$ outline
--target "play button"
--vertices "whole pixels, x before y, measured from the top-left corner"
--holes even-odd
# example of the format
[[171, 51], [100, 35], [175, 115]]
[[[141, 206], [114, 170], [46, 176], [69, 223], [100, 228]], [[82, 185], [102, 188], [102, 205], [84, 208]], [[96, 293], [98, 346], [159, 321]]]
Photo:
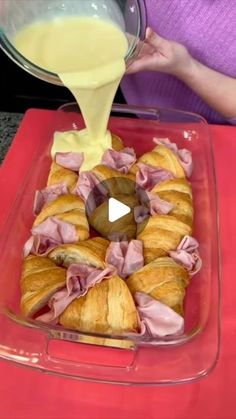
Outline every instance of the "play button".
[[148, 218], [140, 223], [137, 216], [142, 210], [140, 196], [147, 206], [149, 201], [146, 191], [139, 187], [134, 180], [121, 175], [120, 177], [112, 177], [102, 181], [92, 188], [85, 203], [85, 208], [88, 221], [91, 229], [91, 233], [95, 235], [98, 234], [107, 239], [113, 241], [131, 240], [137, 238], [137, 228], [139, 232], [145, 228]]
[[108, 205], [108, 218], [109, 222], [114, 222], [131, 212], [131, 208], [120, 201], [114, 198], [109, 198]]

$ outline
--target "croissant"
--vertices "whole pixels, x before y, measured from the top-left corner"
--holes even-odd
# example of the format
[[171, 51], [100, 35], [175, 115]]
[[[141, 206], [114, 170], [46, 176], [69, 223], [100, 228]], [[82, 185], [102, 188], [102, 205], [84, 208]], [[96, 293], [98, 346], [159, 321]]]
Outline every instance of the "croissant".
[[53, 161], [51, 165], [51, 166], [48, 178], [47, 185], [50, 186], [55, 184], [66, 183], [67, 186], [70, 193], [72, 193], [77, 183], [78, 179], [78, 174], [75, 172], [69, 169], [63, 167], [58, 164], [54, 161]]
[[155, 215], [137, 225], [137, 238], [143, 241], [144, 253], [144, 258], [145, 264], [150, 262], [159, 257], [167, 255], [169, 250], [175, 250], [184, 236], [187, 235], [191, 235], [192, 230], [190, 226], [184, 223], [173, 216], [165, 215]]
[[21, 290], [22, 294], [21, 301], [21, 309], [24, 314], [31, 317], [43, 307], [45, 306], [52, 295], [57, 291], [65, 286], [66, 280], [66, 270], [60, 267], [56, 266], [54, 262], [45, 257], [34, 256], [30, 255], [24, 261], [21, 279]]
[[115, 151], [119, 151], [123, 149], [124, 147], [124, 145], [122, 139], [118, 136], [113, 133], [112, 134], [112, 149], [117, 150]]
[[183, 316], [183, 302], [185, 294], [185, 289], [189, 282], [189, 276], [186, 270], [169, 257], [160, 257], [151, 262], [138, 271], [134, 273], [127, 279], [126, 283], [133, 295], [137, 292], [141, 292], [145, 293], [167, 305], [179, 314]]
[[158, 196], [162, 199], [172, 204], [174, 207], [169, 214], [170, 215], [174, 216], [179, 220], [191, 226], [193, 222], [193, 209], [192, 198], [191, 185], [186, 179], [182, 178], [169, 180], [165, 181], [158, 184], [150, 191]]
[[173, 173], [174, 176], [178, 178], [185, 178], [185, 174], [184, 170], [179, 161], [179, 160], [175, 154], [175, 153], [165, 146], [161, 145], [157, 145], [153, 150], [144, 154], [140, 157], [139, 162], [145, 163], [155, 167], [160, 167], [164, 169], [168, 170]]
[[156, 192], [158, 193], [164, 191], [172, 191], [172, 190], [186, 194], [192, 199], [192, 188], [190, 182], [183, 178], [173, 178], [175, 179], [166, 180], [159, 183], [153, 188], [152, 192]]
[[134, 332], [138, 330], [139, 325], [137, 311], [131, 294], [126, 284], [119, 276], [116, 275], [111, 278], [104, 280], [90, 289], [86, 295], [75, 300], [68, 306], [60, 316], [59, 323], [66, 328], [88, 332], [107, 334], [117, 333]]
[[104, 182], [110, 194], [110, 195], [125, 194], [127, 195], [134, 194], [135, 190], [135, 175], [131, 174], [124, 174], [114, 169], [109, 168], [105, 165], [96, 165], [92, 171], [100, 182]]
[[[185, 178], [185, 173], [183, 168], [180, 163], [178, 158], [173, 151], [172, 151], [167, 147], [163, 145], [158, 145], [151, 151], [143, 154], [138, 160], [138, 162], [147, 164], [151, 166], [161, 168], [170, 171], [177, 178]], [[137, 163], [130, 168], [130, 174], [136, 175], [138, 169]]]
[[67, 267], [73, 263], [79, 263], [88, 264], [99, 269], [103, 269], [105, 266], [105, 259], [106, 251], [109, 245], [109, 241], [99, 237], [94, 238], [79, 242], [80, 243], [75, 244], [66, 244], [58, 246], [49, 253], [48, 257], [54, 262], [58, 265], [62, 265]]
[[131, 212], [126, 215], [113, 222], [108, 221], [108, 216], [109, 204], [107, 200], [94, 210], [89, 217], [89, 222], [92, 227], [104, 237], [111, 238], [113, 233], [118, 233], [122, 236], [126, 236], [129, 240], [136, 237], [136, 222], [135, 222], [133, 210], [135, 206], [139, 205], [138, 199], [133, 195], [127, 195], [119, 194], [114, 197], [119, 201], [131, 208]]
[[83, 201], [80, 197], [73, 195], [68, 194], [66, 195], [62, 195], [45, 205], [41, 211], [36, 218], [34, 222], [33, 226], [37, 226], [47, 219], [49, 217], [55, 216], [58, 219], [75, 225], [78, 236], [78, 240], [86, 240], [89, 236], [89, 227], [85, 212], [85, 206]]

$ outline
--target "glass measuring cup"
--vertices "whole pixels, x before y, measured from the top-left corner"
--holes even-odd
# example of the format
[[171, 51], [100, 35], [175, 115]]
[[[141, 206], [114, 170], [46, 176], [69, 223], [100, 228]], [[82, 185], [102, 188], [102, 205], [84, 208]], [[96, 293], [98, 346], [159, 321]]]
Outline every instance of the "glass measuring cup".
[[4, 52], [17, 64], [31, 74], [45, 81], [59, 85], [63, 85], [57, 74], [51, 72], [34, 64], [21, 55], [13, 45], [12, 41], [16, 33], [23, 27], [36, 21], [53, 19], [57, 17], [72, 16], [86, 16], [108, 20], [119, 26], [124, 33], [126, 33], [128, 41], [128, 50], [125, 59], [127, 63], [134, 55], [137, 51], [139, 42], [145, 34], [146, 20], [145, 8], [143, 0], [1, 0], [0, 5], [0, 45]]

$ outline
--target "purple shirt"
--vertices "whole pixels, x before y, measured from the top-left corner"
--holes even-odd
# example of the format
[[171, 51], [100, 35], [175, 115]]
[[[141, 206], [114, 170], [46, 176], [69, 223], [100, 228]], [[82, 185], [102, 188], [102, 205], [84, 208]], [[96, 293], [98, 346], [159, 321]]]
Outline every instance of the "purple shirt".
[[[193, 57], [207, 66], [226, 75], [236, 78], [236, 0], [142, 0], [146, 2], [147, 16], [147, 25], [151, 27], [159, 34], [165, 38], [179, 42], [186, 46]], [[196, 94], [181, 81], [173, 76], [157, 72], [144, 72], [124, 77], [122, 84], [122, 90], [127, 101], [130, 104], [176, 108], [200, 114], [212, 123], [223, 123], [227, 120], [212, 109]], [[236, 124], [236, 117], [229, 122]], [[236, 91], [231, 93], [235, 95]]]

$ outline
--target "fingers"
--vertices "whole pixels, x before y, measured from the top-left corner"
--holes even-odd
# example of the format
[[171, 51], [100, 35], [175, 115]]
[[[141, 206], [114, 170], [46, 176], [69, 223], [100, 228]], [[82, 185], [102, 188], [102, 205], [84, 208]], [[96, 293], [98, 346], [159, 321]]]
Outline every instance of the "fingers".
[[165, 39], [161, 37], [157, 34], [149, 27], [148, 27], [146, 31], [146, 42], [156, 50], [163, 46], [163, 42], [165, 42]]
[[153, 63], [153, 57], [151, 56], [144, 56], [139, 59], [136, 60], [127, 67], [126, 74], [131, 74], [136, 73], [142, 71], [148, 70], [152, 67]]

